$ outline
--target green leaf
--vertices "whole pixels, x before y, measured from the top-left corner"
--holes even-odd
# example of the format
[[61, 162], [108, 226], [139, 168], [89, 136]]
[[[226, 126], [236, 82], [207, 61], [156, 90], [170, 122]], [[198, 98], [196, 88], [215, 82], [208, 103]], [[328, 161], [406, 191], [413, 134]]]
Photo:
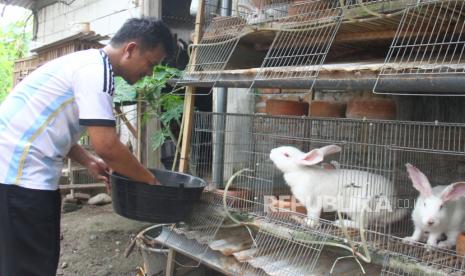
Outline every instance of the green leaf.
[[120, 77], [116, 77], [115, 80], [115, 94], [113, 100], [114, 103], [118, 103], [131, 102], [137, 100], [137, 95], [135, 87], [127, 83], [124, 79]]
[[[183, 97], [167, 93], [162, 93], [163, 90], [167, 85], [168, 80], [172, 78], [181, 76], [182, 72], [177, 69], [162, 65], [154, 67], [152, 75], [144, 78], [136, 83], [133, 87], [141, 100], [146, 102], [148, 106], [147, 110], [143, 115], [142, 113], [143, 122], [154, 116], [160, 120], [164, 127], [160, 130], [152, 134], [151, 142], [153, 150], [158, 149], [163, 144], [165, 140], [171, 134], [168, 128], [174, 120], [177, 124], [179, 122], [183, 111]], [[132, 91], [129, 93], [123, 88], [121, 88], [122, 92], [132, 95]]]
[[154, 151], [161, 147], [165, 141], [167, 137], [169, 137], [168, 131], [165, 129], [161, 129], [161, 130], [154, 133], [152, 137], [152, 150]]
[[171, 107], [161, 114], [160, 119], [165, 125], [167, 125], [173, 120], [179, 120], [182, 114], [183, 110], [183, 105], [181, 102], [181, 104], [174, 106]]
[[2, 80], [0, 83], [0, 102], [2, 102], [8, 93], [13, 87], [13, 69], [15, 60], [25, 57], [28, 52], [29, 45], [32, 35], [32, 20], [30, 20], [26, 23], [21, 21], [11, 23], [2, 27], [0, 25], [0, 79]]

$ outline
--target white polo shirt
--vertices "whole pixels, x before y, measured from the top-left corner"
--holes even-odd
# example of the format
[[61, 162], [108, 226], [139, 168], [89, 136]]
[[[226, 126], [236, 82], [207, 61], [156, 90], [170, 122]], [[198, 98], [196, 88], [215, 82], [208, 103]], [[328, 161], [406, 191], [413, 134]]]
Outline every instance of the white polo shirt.
[[112, 68], [107, 56], [103, 51], [93, 49], [73, 53], [54, 60], [40, 67], [18, 84], [0, 106], [0, 183], [10, 185], [18, 185], [27, 188], [45, 190], [56, 190], [61, 173], [64, 158], [72, 146], [77, 143], [86, 126], [115, 126], [112, 97], [114, 92], [114, 84]]

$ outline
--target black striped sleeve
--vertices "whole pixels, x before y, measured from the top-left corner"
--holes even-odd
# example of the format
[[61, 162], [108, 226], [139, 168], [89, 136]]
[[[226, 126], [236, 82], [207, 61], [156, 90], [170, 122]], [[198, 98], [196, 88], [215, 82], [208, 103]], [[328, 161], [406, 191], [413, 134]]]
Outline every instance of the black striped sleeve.
[[115, 127], [116, 125], [116, 124], [115, 120], [101, 119], [80, 119], [79, 122], [80, 125], [85, 126], [102, 126]]

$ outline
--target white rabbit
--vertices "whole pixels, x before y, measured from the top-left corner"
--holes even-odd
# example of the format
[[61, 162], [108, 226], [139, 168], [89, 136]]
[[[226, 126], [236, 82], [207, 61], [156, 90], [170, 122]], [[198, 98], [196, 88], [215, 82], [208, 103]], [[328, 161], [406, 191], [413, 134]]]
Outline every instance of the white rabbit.
[[[314, 227], [318, 225], [317, 220], [320, 216], [323, 208], [327, 210], [329, 205], [333, 209], [344, 213], [353, 220], [343, 220], [345, 226], [356, 228], [360, 226], [361, 213], [367, 214], [364, 221], [364, 227], [373, 223], [390, 224], [404, 217], [407, 213], [406, 209], [391, 210], [389, 199], [398, 196], [395, 187], [388, 179], [380, 175], [358, 170], [340, 169], [338, 164], [332, 170], [320, 165], [326, 155], [333, 154], [341, 151], [341, 147], [334, 145], [329, 145], [306, 153], [290, 146], [283, 146], [271, 150], [270, 158], [278, 169], [284, 173], [284, 179], [291, 189], [292, 194], [307, 208], [309, 226]], [[380, 206], [386, 208], [372, 208], [379, 204], [381, 198], [390, 206]], [[341, 221], [336, 221], [335, 225], [340, 225]]]
[[[412, 219], [414, 223], [414, 231], [413, 236], [405, 237], [403, 241], [410, 242], [412, 241], [416, 242], [420, 241], [425, 233], [429, 232], [427, 241], [427, 245], [432, 246], [437, 246], [443, 248], [450, 248], [454, 246], [456, 242], [457, 235], [465, 229], [465, 196], [465, 182], [459, 182], [453, 183], [447, 186], [443, 185], [436, 186], [432, 189], [428, 179], [420, 170], [407, 162], [406, 166], [408, 174], [413, 184], [413, 187], [418, 190], [420, 194], [416, 201], [414, 209], [412, 213]], [[438, 240], [442, 234], [446, 235], [447, 239], [438, 243]]]

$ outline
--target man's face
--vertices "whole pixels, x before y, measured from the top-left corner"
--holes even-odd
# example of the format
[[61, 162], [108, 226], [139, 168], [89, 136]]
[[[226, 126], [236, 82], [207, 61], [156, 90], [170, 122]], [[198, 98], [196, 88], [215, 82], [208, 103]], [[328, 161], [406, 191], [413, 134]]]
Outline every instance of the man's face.
[[120, 65], [121, 70], [120, 75], [130, 84], [134, 84], [139, 80], [146, 76], [151, 76], [153, 71], [154, 66], [158, 65], [166, 56], [165, 52], [161, 44], [154, 48], [143, 51], [137, 43], [131, 42], [126, 45], [122, 59]]

